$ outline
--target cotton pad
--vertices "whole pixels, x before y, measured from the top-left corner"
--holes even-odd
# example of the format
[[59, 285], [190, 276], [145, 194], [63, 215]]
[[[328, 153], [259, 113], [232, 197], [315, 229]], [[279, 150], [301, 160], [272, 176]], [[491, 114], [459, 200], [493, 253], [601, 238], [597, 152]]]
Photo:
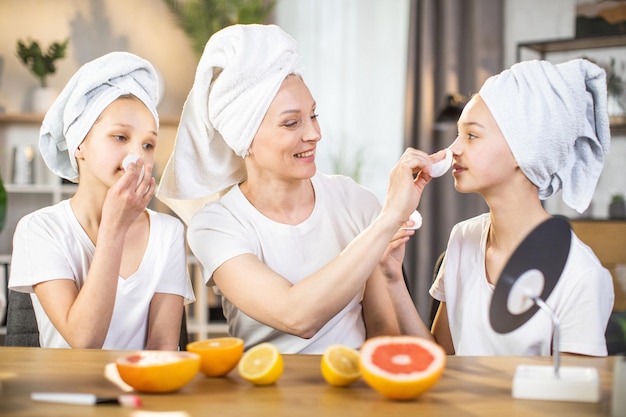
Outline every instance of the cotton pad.
[[452, 165], [452, 152], [448, 147], [445, 150], [446, 153], [444, 159], [438, 162], [432, 164], [431, 168], [431, 172], [430, 176], [434, 178], [439, 177], [443, 175], [449, 170]]
[[414, 221], [414, 225], [410, 227], [406, 227], [402, 229], [409, 230], [416, 230], [420, 228], [422, 224], [422, 217], [420, 213], [416, 210], [411, 214], [410, 219]]
[[[122, 163], [124, 170], [127, 170], [129, 165], [132, 163], [136, 163], [136, 162], [139, 158], [139, 156], [134, 154], [130, 154], [125, 157], [125, 158]], [[144, 176], [144, 169], [146, 167], [142, 167], [137, 184], [139, 184], [142, 180]]]

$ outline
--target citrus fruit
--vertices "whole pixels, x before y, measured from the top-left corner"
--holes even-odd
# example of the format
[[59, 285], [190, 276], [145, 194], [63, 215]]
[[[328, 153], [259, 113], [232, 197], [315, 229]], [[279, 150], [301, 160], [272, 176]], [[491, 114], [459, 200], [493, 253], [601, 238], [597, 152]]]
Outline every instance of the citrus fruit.
[[330, 385], [337, 386], [345, 386], [351, 384], [360, 378], [359, 361], [359, 351], [343, 345], [331, 345], [325, 351], [321, 359], [321, 372], [323, 377]]
[[432, 387], [438, 380], [443, 372], [446, 361], [445, 351], [437, 344], [428, 340], [411, 336], [382, 336], [369, 339], [362, 345], [360, 355], [360, 365], [361, 375], [367, 384], [384, 396], [392, 399], [403, 400], [412, 399]]
[[240, 376], [244, 379], [256, 385], [266, 385], [274, 383], [279, 379], [283, 371], [283, 359], [281, 354], [275, 345], [266, 342], [257, 345], [251, 348], [244, 353], [238, 365], [238, 371]]
[[200, 356], [192, 352], [176, 351], [141, 351], [116, 359], [115, 363], [121, 379], [137, 391], [149, 393], [163, 393], [176, 391], [191, 381], [198, 373], [200, 366]]
[[187, 351], [193, 352], [199, 354], [201, 359], [200, 371], [210, 377], [217, 377], [226, 375], [237, 365], [242, 356], [244, 348], [244, 343], [242, 339], [234, 337], [220, 337], [199, 341], [192, 342], [186, 345]]

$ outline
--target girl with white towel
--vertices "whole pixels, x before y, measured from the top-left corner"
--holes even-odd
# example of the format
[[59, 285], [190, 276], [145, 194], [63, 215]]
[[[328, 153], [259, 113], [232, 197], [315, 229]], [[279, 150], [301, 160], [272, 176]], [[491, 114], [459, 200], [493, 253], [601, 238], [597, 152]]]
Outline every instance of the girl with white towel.
[[[424, 325], [407, 294], [400, 268], [407, 237], [400, 232], [390, 246], [390, 255], [382, 259], [383, 267], [389, 279], [390, 294], [395, 303], [402, 332], [433, 338], [452, 355], [550, 355], [552, 351], [552, 320], [548, 314], [540, 311], [518, 329], [506, 334], [499, 334], [492, 329], [489, 319], [489, 308], [495, 285], [508, 259], [527, 234], [550, 216], [540, 202], [560, 190], [564, 202], [581, 213], [588, 207], [601, 172], [610, 141], [605, 73], [600, 67], [586, 60], [578, 59], [557, 65], [538, 60], [519, 63], [489, 79], [465, 107], [458, 122], [458, 136], [452, 145], [455, 186], [460, 193], [480, 193], [489, 207], [489, 212], [457, 224], [451, 232], [444, 261], [429, 293], [440, 302], [431, 332]], [[572, 242], [566, 265], [558, 283], [546, 301], [560, 320], [560, 352], [596, 356], [606, 356], [605, 330], [613, 305], [614, 294], [611, 275], [600, 263], [592, 251], [572, 231]]]
[[[378, 262], [393, 235], [408, 219], [417, 206], [424, 186], [430, 179], [431, 164], [443, 158], [443, 153], [432, 157], [414, 149], [407, 150], [391, 173], [388, 195], [382, 208], [374, 195], [347, 177], [326, 175], [316, 171], [315, 154], [321, 136], [315, 100], [297, 70], [298, 60], [295, 41], [276, 25], [234, 25], [219, 31], [209, 39], [198, 67], [194, 84], [184, 107], [173, 153], [164, 172], [157, 195], [188, 223], [188, 244], [203, 267], [204, 280], [222, 295], [222, 303], [230, 334], [244, 339], [246, 348], [262, 342], [272, 342], [284, 353], [322, 353], [329, 345], [338, 343], [358, 348], [367, 337], [383, 334], [398, 334], [398, 328], [385, 287], [385, 279], [377, 268]], [[414, 180], [414, 172], [425, 171]]]
[[[42, 157], [52, 172], [79, 185], [72, 198], [34, 212], [21, 219], [15, 230], [9, 289], [30, 293], [38, 324], [41, 346], [60, 348], [147, 349], [178, 350], [183, 303], [195, 300], [186, 267], [186, 253], [183, 223], [172, 216], [152, 211], [146, 207], [155, 193], [155, 181], [151, 175], [158, 138], [157, 89], [157, 73], [148, 61], [127, 52], [112, 52], [83, 65], [70, 80], [44, 117], [40, 133], [39, 144]], [[129, 153], [139, 159], [125, 167], [123, 162]]]

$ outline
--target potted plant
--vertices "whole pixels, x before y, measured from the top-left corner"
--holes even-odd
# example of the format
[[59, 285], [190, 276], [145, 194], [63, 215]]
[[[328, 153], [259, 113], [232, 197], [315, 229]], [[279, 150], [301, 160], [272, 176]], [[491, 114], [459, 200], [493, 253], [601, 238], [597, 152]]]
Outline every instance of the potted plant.
[[607, 74], [608, 109], [609, 116], [618, 117], [623, 117], [626, 113], [626, 109], [621, 101], [624, 90], [624, 85], [621, 76], [617, 73], [615, 60], [612, 56], [609, 68], [606, 70]]
[[57, 90], [48, 87], [47, 82], [48, 76], [56, 72], [56, 61], [65, 57], [69, 39], [62, 42], [54, 42], [48, 46], [47, 50], [44, 52], [39, 43], [34, 40], [29, 40], [25, 42], [21, 40], [17, 40], [17, 54], [22, 62], [39, 81], [39, 87], [34, 90], [32, 106], [34, 112], [39, 113], [45, 112], [53, 102], [57, 95]]
[[625, 198], [623, 194], [614, 194], [611, 199], [609, 207], [609, 219], [626, 219], [626, 205]]
[[234, 0], [230, 1], [216, 0], [164, 0], [167, 5], [176, 18], [179, 25], [190, 39], [194, 51], [198, 57], [202, 54], [205, 45], [212, 34], [227, 26], [234, 24], [241, 24], [262, 23], [267, 18], [274, 7], [276, 0]]

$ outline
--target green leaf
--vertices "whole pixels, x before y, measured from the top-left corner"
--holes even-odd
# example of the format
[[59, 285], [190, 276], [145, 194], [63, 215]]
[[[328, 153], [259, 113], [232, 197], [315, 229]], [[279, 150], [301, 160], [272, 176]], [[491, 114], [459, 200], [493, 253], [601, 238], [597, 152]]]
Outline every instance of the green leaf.
[[179, 26], [186, 34], [190, 40], [192, 48], [198, 57], [202, 54], [205, 45], [212, 34], [227, 26], [240, 23], [240, 24], [263, 23], [270, 14], [275, 5], [275, 0], [189, 0], [185, 1], [177, 0], [164, 0], [174, 15]]
[[47, 76], [56, 72], [55, 61], [65, 57], [66, 51], [69, 42], [69, 38], [62, 42], [55, 42], [50, 45], [44, 54], [38, 42], [30, 39], [28, 46], [23, 40], [18, 40], [16, 51], [19, 58], [27, 67], [39, 80], [42, 87], [46, 86]]

